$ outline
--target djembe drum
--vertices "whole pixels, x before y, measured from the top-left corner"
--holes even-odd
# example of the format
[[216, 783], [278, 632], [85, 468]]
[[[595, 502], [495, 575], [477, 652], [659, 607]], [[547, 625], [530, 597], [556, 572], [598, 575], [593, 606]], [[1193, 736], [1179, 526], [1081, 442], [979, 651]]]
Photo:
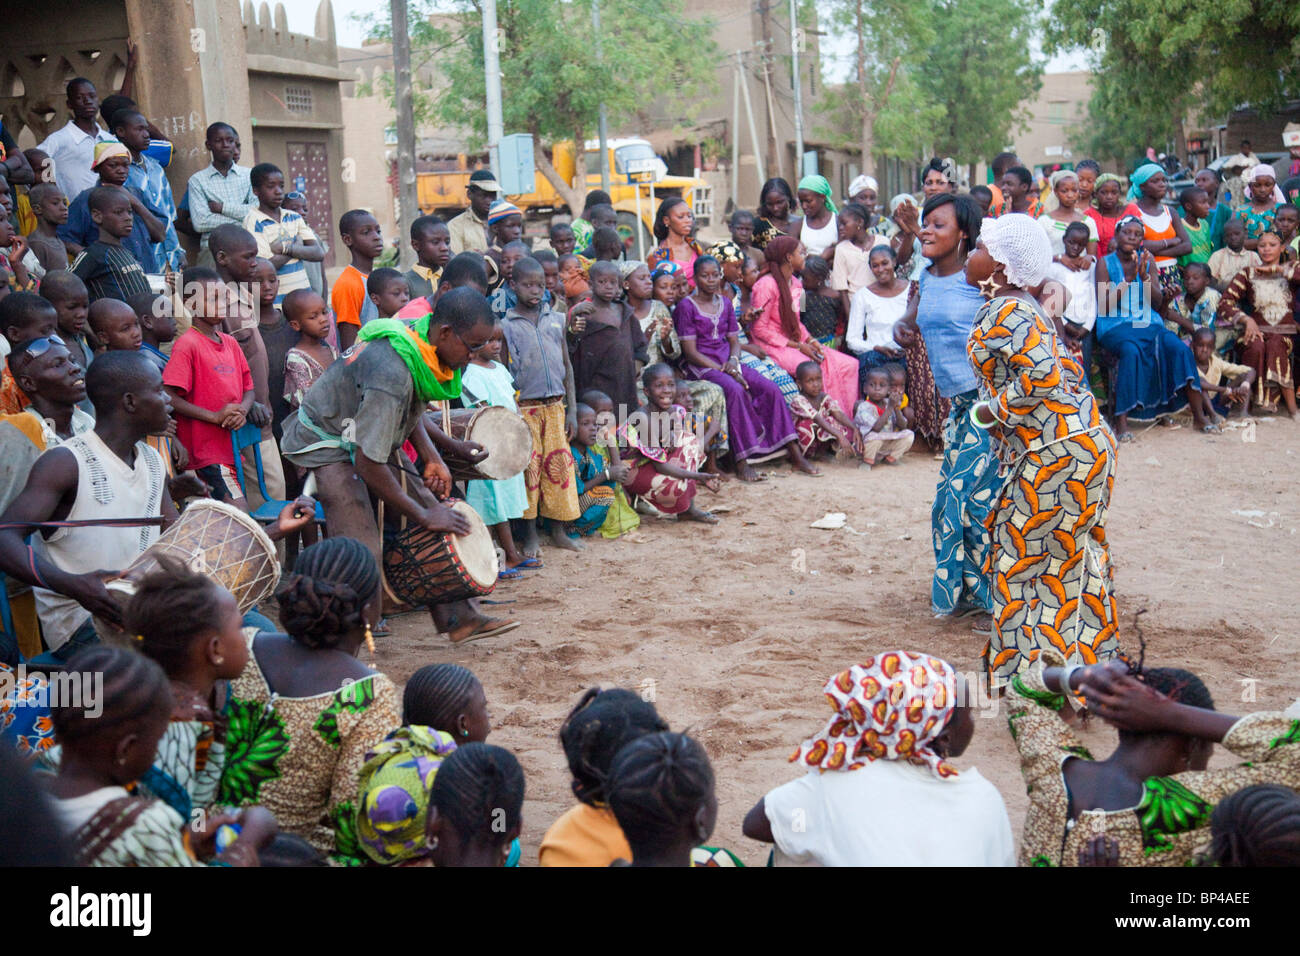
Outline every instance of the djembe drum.
[[432, 531], [412, 525], [385, 535], [383, 562], [385, 584], [394, 597], [406, 604], [427, 607], [456, 600], [483, 596], [494, 590], [499, 570], [497, 554], [490, 531], [479, 515], [465, 501], [448, 502], [450, 507], [469, 521], [471, 529], [467, 535], [459, 536]]
[[475, 442], [488, 451], [488, 457], [476, 465], [467, 460], [451, 454], [444, 455], [444, 460], [454, 481], [481, 480], [504, 480], [519, 474], [527, 467], [532, 455], [532, 441], [530, 429], [522, 416], [503, 407], [487, 406], [479, 408], [451, 410], [444, 430], [457, 440]]
[[[280, 570], [275, 545], [256, 522], [239, 509], [221, 502], [203, 499], [192, 502], [171, 527], [114, 579], [106, 583], [106, 588], [123, 609], [146, 576], [159, 568], [159, 557], [166, 556], [179, 560], [192, 571], [206, 575], [232, 593], [241, 612], [246, 612], [271, 594], [279, 582]], [[126, 634], [103, 619], [95, 618], [94, 623], [102, 641], [120, 646], [130, 644]]]

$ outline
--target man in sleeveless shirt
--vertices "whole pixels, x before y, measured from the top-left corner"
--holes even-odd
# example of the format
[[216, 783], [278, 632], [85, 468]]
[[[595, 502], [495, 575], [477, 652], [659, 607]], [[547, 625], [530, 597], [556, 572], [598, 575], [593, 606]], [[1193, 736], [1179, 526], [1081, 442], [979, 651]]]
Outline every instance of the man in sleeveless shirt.
[[[115, 351], [98, 356], [85, 377], [85, 390], [96, 411], [95, 429], [73, 436], [41, 456], [34, 465], [24, 488], [0, 518], [0, 524], [162, 516], [161, 526], [47, 528], [33, 535], [33, 546], [28, 545], [22, 528], [0, 529], [0, 570], [35, 587], [44, 638], [50, 652], [32, 660], [32, 665], [58, 666], [78, 650], [97, 641], [91, 618], [92, 613], [120, 625], [122, 613], [105, 588], [105, 580], [131, 563], [179, 516], [166, 490], [166, 470], [160, 455], [143, 440], [166, 429], [171, 409], [158, 368], [139, 352]], [[288, 505], [269, 534], [274, 541], [311, 521], [315, 503], [301, 499]]]

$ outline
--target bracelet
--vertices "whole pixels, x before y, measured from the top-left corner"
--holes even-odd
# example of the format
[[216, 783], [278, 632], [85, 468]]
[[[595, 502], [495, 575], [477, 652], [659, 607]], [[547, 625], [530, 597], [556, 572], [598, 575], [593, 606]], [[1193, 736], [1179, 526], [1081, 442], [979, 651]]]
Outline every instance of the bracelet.
[[1060, 678], [1061, 686], [1061, 691], [1066, 701], [1073, 710], [1079, 710], [1074, 691], [1070, 688], [1070, 681], [1074, 673], [1079, 670], [1084, 668], [1084, 665], [1076, 663], [1065, 666]]
[[997, 421], [986, 423], [982, 422], [978, 417], [977, 413], [980, 407], [989, 407], [981, 403], [971, 407], [969, 415], [970, 420], [975, 427], [985, 430], [990, 430]]

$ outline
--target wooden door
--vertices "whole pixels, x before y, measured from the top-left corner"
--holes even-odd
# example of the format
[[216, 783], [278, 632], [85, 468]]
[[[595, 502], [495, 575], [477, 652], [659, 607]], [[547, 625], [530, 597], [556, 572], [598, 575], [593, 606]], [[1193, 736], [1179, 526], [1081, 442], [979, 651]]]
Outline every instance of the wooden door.
[[328, 148], [327, 143], [313, 142], [289, 142], [286, 146], [289, 167], [286, 179], [286, 191], [301, 190], [307, 197], [307, 222], [320, 239], [328, 245], [332, 257], [337, 247], [332, 230], [334, 219], [331, 205]]

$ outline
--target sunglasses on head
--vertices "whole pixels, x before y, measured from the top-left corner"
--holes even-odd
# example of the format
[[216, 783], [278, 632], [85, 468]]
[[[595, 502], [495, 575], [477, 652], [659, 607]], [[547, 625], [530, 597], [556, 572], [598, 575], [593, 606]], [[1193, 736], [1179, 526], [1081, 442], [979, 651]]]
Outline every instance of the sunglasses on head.
[[66, 346], [65, 342], [57, 335], [51, 335], [37, 338], [16, 346], [13, 351], [19, 354], [24, 354], [31, 358], [38, 357], [46, 352], [53, 346]]

